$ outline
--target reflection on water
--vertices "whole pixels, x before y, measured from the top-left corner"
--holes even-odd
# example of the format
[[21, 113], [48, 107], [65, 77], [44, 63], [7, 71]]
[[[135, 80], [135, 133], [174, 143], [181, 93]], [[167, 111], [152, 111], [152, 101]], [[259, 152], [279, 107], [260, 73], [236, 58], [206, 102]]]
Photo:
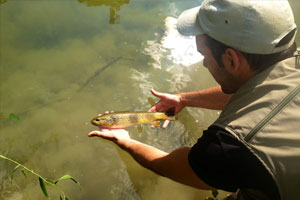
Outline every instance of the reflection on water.
[[115, 12], [119, 11], [121, 6], [130, 2], [130, 0], [77, 0], [81, 3], [85, 3], [88, 6], [100, 6], [105, 5], [103, 6], [108, 6], [110, 11], [110, 15], [109, 24], [113, 24], [118, 23], [116, 24], [120, 23], [120, 15]]
[[[188, 37], [180, 35], [176, 28], [177, 19], [173, 17], [167, 17], [165, 20], [165, 32], [163, 37], [159, 41], [155, 40], [147, 40], [147, 46], [145, 49], [145, 53], [151, 56], [155, 62], [153, 63], [154, 67], [161, 68], [162, 65], [164, 65], [163, 62], [168, 62], [169, 65], [175, 64], [180, 65], [189, 66], [196, 63], [200, 62], [203, 58], [197, 51], [194, 37]], [[154, 33], [157, 34], [159, 33]]]
[[0, 0], [0, 5], [6, 3], [8, 1], [6, 0]]

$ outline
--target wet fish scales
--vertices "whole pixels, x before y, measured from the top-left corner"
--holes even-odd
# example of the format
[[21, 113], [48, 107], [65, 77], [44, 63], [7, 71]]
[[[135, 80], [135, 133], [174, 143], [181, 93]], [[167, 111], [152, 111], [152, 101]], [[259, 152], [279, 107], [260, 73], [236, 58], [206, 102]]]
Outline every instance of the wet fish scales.
[[175, 120], [175, 119], [166, 115], [165, 113], [161, 112], [120, 112], [118, 113], [110, 113], [99, 116], [98, 116], [91, 121], [92, 124], [98, 126], [105, 128], [125, 128], [133, 125], [142, 124], [152, 124], [158, 121], [165, 120]]

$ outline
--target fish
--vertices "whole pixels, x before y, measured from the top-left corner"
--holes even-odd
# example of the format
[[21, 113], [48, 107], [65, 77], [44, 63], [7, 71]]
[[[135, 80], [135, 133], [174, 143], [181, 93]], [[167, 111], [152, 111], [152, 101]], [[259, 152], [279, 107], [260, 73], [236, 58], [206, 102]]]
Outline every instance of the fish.
[[136, 125], [147, 124], [151, 124], [155, 126], [159, 126], [161, 121], [166, 120], [176, 120], [174, 116], [168, 116], [166, 113], [162, 112], [112, 112], [110, 113], [106, 113], [98, 116], [92, 119], [91, 122], [92, 124], [101, 128], [112, 129], [121, 129]]

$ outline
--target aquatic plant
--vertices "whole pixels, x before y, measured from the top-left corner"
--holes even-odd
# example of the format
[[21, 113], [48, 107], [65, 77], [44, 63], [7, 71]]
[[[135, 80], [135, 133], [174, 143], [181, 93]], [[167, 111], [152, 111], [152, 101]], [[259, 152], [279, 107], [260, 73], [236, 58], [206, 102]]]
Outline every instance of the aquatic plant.
[[26, 179], [27, 176], [25, 172], [26, 171], [38, 177], [39, 183], [42, 191], [44, 195], [47, 199], [50, 199], [47, 191], [45, 183], [46, 183], [54, 187], [60, 194], [60, 200], [68, 200], [68, 199], [63, 190], [57, 185], [59, 181], [67, 179], [69, 179], [76, 183], [76, 184], [80, 185], [80, 183], [75, 179], [71, 176], [67, 174], [63, 176], [56, 180], [50, 180], [45, 178], [31, 169], [30, 169], [23, 165], [12, 159], [7, 157], [0, 154], [0, 158], [7, 160], [15, 164], [16, 165], [12, 172], [11, 177], [11, 184], [13, 181], [14, 175], [17, 170], [20, 169], [21, 169], [22, 174], [25, 176]]
[[20, 120], [20, 117], [17, 115], [13, 113], [12, 112], [9, 116], [9, 119], [12, 120]]
[[211, 190], [211, 193], [213, 197], [206, 197], [205, 200], [217, 200], [217, 198], [218, 194], [219, 194], [217, 190]]

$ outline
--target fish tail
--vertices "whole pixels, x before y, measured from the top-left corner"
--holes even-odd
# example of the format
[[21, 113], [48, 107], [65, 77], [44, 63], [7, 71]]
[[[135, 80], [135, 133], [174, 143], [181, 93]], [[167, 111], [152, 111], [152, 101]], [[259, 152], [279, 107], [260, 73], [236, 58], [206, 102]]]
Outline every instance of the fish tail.
[[164, 112], [160, 113], [156, 116], [160, 116], [157, 118], [160, 120], [170, 120], [171, 121], [176, 120], [175, 116], [169, 116], [165, 113]]

